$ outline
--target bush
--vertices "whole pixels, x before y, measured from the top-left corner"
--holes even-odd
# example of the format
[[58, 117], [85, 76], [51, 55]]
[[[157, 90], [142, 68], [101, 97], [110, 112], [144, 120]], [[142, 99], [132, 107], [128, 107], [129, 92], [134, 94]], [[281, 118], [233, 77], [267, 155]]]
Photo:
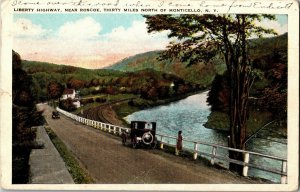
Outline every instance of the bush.
[[81, 99], [80, 103], [83, 105], [90, 103], [93, 103], [94, 101], [94, 99], [93, 98], [89, 98], [87, 99]]
[[13, 97], [12, 116], [12, 184], [26, 184], [29, 180], [29, 169], [28, 162], [30, 153], [32, 149], [36, 147], [34, 140], [35, 140], [35, 133], [30, 127], [41, 125], [44, 123], [44, 119], [42, 115], [42, 112], [38, 112], [35, 106], [33, 94], [31, 90], [32, 83], [32, 79], [22, 68], [22, 62], [21, 58], [19, 54], [13, 51], [12, 55], [13, 73], [13, 92], [12, 99]]
[[103, 98], [99, 97], [94, 100], [97, 102], [102, 103], [106, 102], [106, 98]]
[[61, 100], [59, 103], [59, 107], [62, 109], [71, 112], [69, 111], [74, 111], [76, 110], [76, 106], [73, 104], [73, 100], [69, 98], [65, 100]]
[[89, 95], [93, 92], [91, 91], [94, 91], [94, 88], [84, 88], [80, 90], [80, 95], [83, 96]]
[[154, 106], [155, 102], [150, 100], [145, 100], [141, 98], [137, 98], [139, 99], [135, 99], [128, 102], [128, 105], [135, 107], [139, 107], [137, 108], [142, 109], [148, 108]]

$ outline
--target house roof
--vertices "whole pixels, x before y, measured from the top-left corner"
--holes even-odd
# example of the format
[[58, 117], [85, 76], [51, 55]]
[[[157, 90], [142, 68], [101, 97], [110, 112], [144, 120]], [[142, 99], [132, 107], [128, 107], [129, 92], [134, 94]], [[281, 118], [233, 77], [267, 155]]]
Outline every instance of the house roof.
[[65, 89], [63, 93], [64, 94], [73, 94], [75, 90], [73, 89]]

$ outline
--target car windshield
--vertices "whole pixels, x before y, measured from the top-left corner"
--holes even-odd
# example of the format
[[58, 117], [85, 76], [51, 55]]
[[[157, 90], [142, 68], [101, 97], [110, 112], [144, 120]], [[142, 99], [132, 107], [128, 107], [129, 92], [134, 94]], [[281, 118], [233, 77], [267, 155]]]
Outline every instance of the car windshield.
[[133, 122], [133, 127], [131, 128], [138, 129], [144, 129], [153, 130], [153, 124], [150, 122]]
[[149, 129], [152, 130], [153, 126], [152, 127], [152, 123], [146, 123], [145, 125], [145, 129]]

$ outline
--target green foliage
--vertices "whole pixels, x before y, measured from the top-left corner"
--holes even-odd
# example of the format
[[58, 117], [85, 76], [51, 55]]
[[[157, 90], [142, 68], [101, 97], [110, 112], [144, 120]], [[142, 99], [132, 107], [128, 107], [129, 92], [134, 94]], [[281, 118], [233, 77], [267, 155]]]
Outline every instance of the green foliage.
[[[246, 14], [211, 14], [195, 15], [191, 14], [177, 15], [179, 14], [169, 15], [165, 14], [163, 15], [145, 15], [148, 32], [158, 32], [168, 30], [168, 38], [177, 38], [177, 41], [171, 41], [165, 51], [161, 55], [161, 59], [177, 58], [184, 62], [188, 62], [188, 66], [204, 62], [210, 62], [218, 54], [222, 54], [228, 73], [227, 84], [229, 88], [229, 101], [228, 110], [230, 133], [230, 138], [229, 146], [234, 148], [245, 149], [245, 136], [248, 111], [248, 96], [254, 81], [252, 66], [249, 49], [250, 48], [248, 39], [254, 36], [262, 37], [265, 34], [277, 34], [272, 30], [261, 27], [255, 24], [263, 19], [275, 20], [275, 15], [257, 14], [250, 15]], [[228, 157], [235, 159], [240, 159], [244, 158], [238, 153], [231, 152]], [[241, 173], [241, 168], [230, 163], [230, 168]]]
[[80, 95], [83, 96], [87, 96], [91, 94], [94, 89], [95, 88], [82, 88], [84, 89], [80, 89]]
[[287, 89], [282, 89], [282, 88], [278, 86], [273, 86], [275, 87], [266, 87], [262, 92], [263, 97], [257, 101], [257, 106], [261, 109], [265, 111], [267, 110], [268, 111], [272, 112], [273, 116], [273, 118], [277, 120], [278, 121], [286, 121], [287, 117]]
[[187, 67], [188, 63], [186, 62], [181, 62], [177, 59], [161, 60], [158, 59], [162, 51], [152, 51], [133, 56], [125, 59], [109, 67], [111, 69], [118, 70], [126, 72], [133, 72], [147, 69], [151, 69], [165, 73], [170, 73], [175, 75], [183, 79], [188, 82], [195, 83], [199, 84], [204, 87], [208, 87], [213, 80], [213, 76], [217, 73], [222, 73], [223, 70], [221, 66], [224, 66], [223, 62], [218, 62], [221, 60], [215, 61], [219, 64], [214, 63], [214, 65], [210, 64], [199, 63], [198, 65]]
[[[34, 95], [38, 102], [47, 100], [49, 98], [47, 94], [47, 87], [50, 82], [55, 82], [65, 86], [66, 87], [78, 89], [87, 88], [91, 86], [89, 82], [95, 79], [102, 78], [106, 80], [116, 77], [122, 76], [123, 74], [122, 72], [106, 69], [93, 70], [74, 67], [72, 66], [59, 65], [42, 62], [30, 61], [23, 61], [24, 70], [28, 73], [33, 80], [34, 83], [31, 88], [35, 94]], [[86, 93], [87, 95], [91, 93]]]
[[185, 62], [189, 62], [189, 65], [196, 64], [200, 62], [206, 62], [214, 58], [217, 53], [221, 52], [225, 54], [230, 53], [232, 57], [237, 56], [234, 54], [241, 54], [232, 50], [237, 48], [242, 51], [240, 42], [250, 37], [253, 35], [260, 37], [265, 34], [276, 34], [273, 30], [263, 28], [255, 25], [255, 21], [261, 21], [263, 18], [273, 20], [275, 19], [274, 15], [257, 15], [222, 14], [214, 15], [210, 14], [202, 15], [194, 15], [190, 14], [184, 15], [168, 15], [145, 15], [147, 27], [149, 33], [154, 32], [168, 30], [169, 32], [168, 38], [176, 37], [179, 41], [177, 42], [170, 42], [168, 48], [161, 56], [162, 59], [171, 58], [178, 58]]
[[43, 73], [44, 76], [48, 76], [48, 78], [52, 78], [56, 80], [61, 83], [62, 83], [62, 81], [66, 82], [67, 80], [72, 78], [85, 81], [90, 81], [91, 79], [103, 76], [118, 76], [122, 74], [122, 72], [106, 69], [96, 69], [94, 70], [77, 67], [72, 66], [60, 65], [43, 62], [32, 61], [28, 61], [24, 60], [23, 64], [24, 66], [24, 70], [30, 74], [36, 74]]
[[47, 92], [50, 98], [53, 99], [57, 99], [61, 97], [64, 90], [64, 86], [59, 83], [55, 82], [50, 82], [47, 86]]
[[[270, 122], [272, 119], [271, 115], [269, 112], [265, 112], [253, 110], [250, 110], [250, 113], [249, 118], [247, 122], [247, 136], [250, 136], [266, 124]], [[208, 120], [204, 125], [205, 127], [222, 131], [229, 132], [229, 121], [228, 114], [224, 112], [216, 111], [212, 111], [210, 115], [208, 116]]]
[[65, 100], [61, 100], [59, 103], [59, 107], [62, 109], [70, 112], [71, 111], [75, 111], [76, 109], [75, 105], [73, 104], [73, 100], [70, 98], [69, 98]]
[[138, 98], [140, 99], [136, 99], [128, 103], [130, 106], [137, 107], [140, 109], [143, 109], [148, 108], [156, 105], [154, 104], [157, 103], [151, 100], [149, 100]]
[[229, 97], [230, 91], [229, 93], [228, 78], [228, 73], [224, 73], [223, 75], [216, 75], [211, 87], [210, 92], [209, 90], [207, 101], [210, 106], [212, 111], [227, 111], [228, 113], [229, 101]]
[[229, 123], [228, 114], [225, 112], [216, 111], [212, 111], [208, 117], [208, 119], [206, 123], [203, 125], [207, 128], [210, 128], [225, 131], [229, 131]]
[[36, 143], [34, 141], [35, 137], [35, 133], [30, 127], [40, 125], [44, 123], [44, 119], [41, 112], [37, 112], [35, 105], [33, 90], [31, 88], [34, 83], [32, 79], [22, 68], [22, 61], [20, 55], [12, 50], [13, 86], [13, 92], [12, 96], [13, 100], [12, 113], [12, 184], [23, 184], [28, 182], [29, 176], [29, 171], [28, 162], [31, 149], [36, 147]]
[[81, 99], [80, 102], [82, 105], [87, 105], [85, 104], [93, 103], [95, 101], [94, 98], [87, 98], [85, 99]]
[[[142, 94], [145, 98], [156, 99], [166, 98], [174, 95], [183, 94], [189, 91], [205, 87], [205, 86], [196, 85], [193, 83], [186, 83], [185, 80], [174, 75], [161, 72], [151, 69], [142, 70], [133, 72], [119, 72], [107, 69], [99, 70], [91, 70], [65, 66], [60, 66], [54, 67], [54, 64], [26, 61], [26, 70], [30, 72], [35, 82], [33, 89], [36, 90], [37, 97], [42, 100], [51, 95], [53, 99], [53, 94], [45, 95], [45, 87], [48, 87], [49, 82], [55, 82], [58, 84], [64, 85], [69, 88], [74, 88], [80, 91], [81, 96], [95, 95], [103, 93], [113, 95], [122, 93], [125, 94]], [[169, 86], [173, 83], [175, 84], [174, 90], [170, 90]], [[49, 92], [49, 88], [47, 93], [58, 93], [58, 91]], [[59, 89], [50, 89], [54, 91]]]
[[101, 103], [105, 103], [107, 99], [106, 98], [98, 97], [96, 99], [95, 97], [95, 102]]
[[[264, 98], [264, 100], [260, 99], [257, 103], [270, 103], [271, 100], [274, 100], [270, 94], [270, 98], [265, 89], [274, 89], [276, 87], [283, 93], [281, 94], [284, 98], [284, 92], [287, 88], [287, 62], [286, 58], [287, 52], [287, 34], [279, 36], [270, 38], [254, 39], [249, 43], [253, 46], [250, 51], [251, 58], [253, 58], [253, 67], [252, 74], [256, 77], [251, 92], [250, 97]], [[227, 102], [223, 99], [225, 95], [221, 93], [224, 92], [224, 89], [228, 89], [228, 85], [224, 86], [225, 82], [220, 80], [222, 77], [224, 80], [226, 74], [223, 74], [223, 77], [219, 76], [216, 76], [211, 88], [208, 99], [208, 103], [212, 106], [212, 110], [224, 110]], [[268, 107], [259, 105], [254, 105], [262, 110], [265, 109], [269, 109], [274, 114], [278, 114], [278, 110], [272, 109]], [[282, 108], [286, 108], [286, 103], [279, 102]], [[251, 106], [255, 102], [251, 101]], [[278, 105], [276, 105], [279, 109]], [[286, 110], [282, 110], [283, 112]]]

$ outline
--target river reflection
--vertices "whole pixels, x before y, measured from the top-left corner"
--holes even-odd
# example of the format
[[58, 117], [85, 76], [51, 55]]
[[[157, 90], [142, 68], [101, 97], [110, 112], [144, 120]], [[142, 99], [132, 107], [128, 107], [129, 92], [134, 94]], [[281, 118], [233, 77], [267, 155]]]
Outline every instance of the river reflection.
[[[207, 121], [207, 118], [210, 113], [210, 108], [206, 102], [208, 91], [191, 96], [179, 101], [171, 103], [170, 104], [136, 112], [126, 117], [125, 120], [129, 122], [134, 120], [147, 121], [153, 121], [157, 122], [157, 133], [172, 136], [177, 136], [177, 131], [182, 130], [184, 139], [212, 143], [224, 146], [227, 146], [228, 142], [226, 133], [206, 128], [202, 125]], [[286, 145], [278, 143], [274, 143], [264, 140], [253, 139], [247, 146], [249, 150], [271, 155], [278, 156], [277, 152], [280, 152], [280, 157], [286, 157]], [[266, 172], [261, 172], [250, 168], [249, 175], [261, 177], [276, 182], [280, 181], [280, 176], [272, 174], [266, 174]], [[211, 153], [211, 147], [200, 145], [199, 150]], [[217, 155], [228, 156], [228, 152], [224, 150], [217, 150]], [[183, 143], [184, 147], [193, 149], [193, 143]], [[219, 161], [223, 166], [228, 167], [226, 162]], [[253, 159], [258, 163], [262, 163], [260, 159]], [[175, 140], [171, 140], [170, 143], [175, 144]], [[269, 164], [277, 164], [278, 162], [274, 163], [272, 162]]]

